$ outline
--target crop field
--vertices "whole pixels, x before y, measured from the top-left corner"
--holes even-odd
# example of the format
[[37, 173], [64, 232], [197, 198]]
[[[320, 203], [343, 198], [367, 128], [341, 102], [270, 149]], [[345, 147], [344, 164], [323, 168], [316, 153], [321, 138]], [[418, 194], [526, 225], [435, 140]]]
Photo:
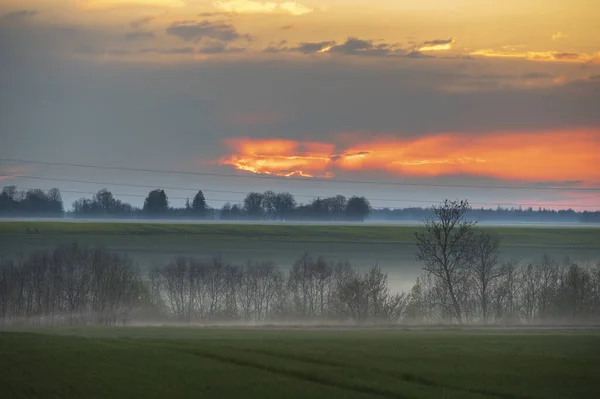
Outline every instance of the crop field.
[[[285, 268], [305, 252], [331, 260], [349, 260], [355, 267], [369, 267], [376, 263], [390, 275], [391, 281], [400, 281], [396, 286], [400, 289], [407, 289], [421, 272], [422, 265], [415, 261], [414, 231], [419, 227], [413, 226], [342, 225], [234, 224], [197, 224], [114, 222], [90, 222], [6, 221], [0, 223], [0, 257], [11, 257], [42, 249], [50, 249], [61, 243], [68, 243], [76, 240], [82, 244], [101, 245], [113, 251], [129, 254], [143, 267], [169, 261], [178, 256], [214, 257], [221, 256], [227, 261], [242, 263], [248, 260], [271, 260]], [[538, 259], [545, 253], [561, 260], [566, 257], [583, 262], [600, 260], [600, 228], [588, 227], [520, 227], [480, 227], [501, 236], [503, 240], [500, 254], [502, 258], [526, 262]]]
[[593, 330], [492, 330], [488, 331], [328, 329], [203, 329], [187, 327], [131, 327], [108, 329], [66, 329], [0, 333], [0, 398], [189, 398], [193, 397], [238, 398], [502, 398], [510, 399], [541, 398], [600, 398], [600, 386], [597, 381], [600, 370], [600, 332]]

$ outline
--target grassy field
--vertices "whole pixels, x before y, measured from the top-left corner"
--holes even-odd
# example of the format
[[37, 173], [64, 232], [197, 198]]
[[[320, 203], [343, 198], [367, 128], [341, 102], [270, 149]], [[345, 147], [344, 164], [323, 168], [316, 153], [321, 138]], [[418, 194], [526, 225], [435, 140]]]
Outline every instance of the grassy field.
[[[12, 257], [36, 250], [50, 249], [61, 243], [68, 243], [76, 240], [83, 244], [107, 246], [110, 250], [130, 255], [143, 267], [172, 260], [175, 256], [189, 256], [204, 257], [221, 256], [234, 263], [242, 263], [249, 259], [258, 260], [272, 260], [282, 267], [287, 268], [304, 252], [323, 256], [330, 260], [350, 260], [355, 267], [369, 267], [376, 263], [391, 276], [395, 289], [408, 289], [421, 272], [422, 265], [415, 260], [416, 247], [414, 241], [415, 226], [337, 225], [235, 224], [198, 224], [79, 222], [75, 223], [40, 221], [0, 222], [0, 257]], [[486, 230], [499, 234], [502, 238], [501, 258], [528, 262], [538, 259], [546, 253], [560, 260], [566, 257], [579, 261], [592, 261], [600, 259], [600, 228], [555, 227], [551, 228], [531, 227], [481, 227]]]
[[[194, 237], [199, 240], [206, 239], [215, 239], [231, 241], [245, 240], [296, 242], [391, 243], [407, 244], [414, 243], [414, 232], [420, 228], [413, 226], [299, 225], [253, 224], [177, 224], [155, 223], [108, 223], [96, 222], [76, 223], [54, 222], [0, 222], [0, 237], [37, 235], [58, 237], [63, 236], [73, 237], [84, 236], [121, 236], [146, 239], [153, 237], [172, 238]], [[583, 248], [596, 247], [600, 242], [600, 228], [548, 227], [480, 227], [484, 230], [501, 235], [506, 246], [554, 246]]]
[[265, 398], [495, 398], [515, 399], [536, 398], [600, 398], [600, 331], [513, 331], [509, 332], [360, 330], [299, 330], [213, 329], [133, 327], [118, 329], [45, 330], [40, 333], [0, 332], [0, 397], [7, 398]]

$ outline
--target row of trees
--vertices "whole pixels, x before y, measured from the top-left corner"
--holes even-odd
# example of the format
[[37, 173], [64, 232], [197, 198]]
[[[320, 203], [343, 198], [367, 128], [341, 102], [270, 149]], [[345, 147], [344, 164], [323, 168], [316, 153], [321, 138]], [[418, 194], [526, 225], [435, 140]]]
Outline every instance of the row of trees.
[[20, 190], [13, 186], [5, 186], [0, 194], [0, 215], [5, 214], [41, 214], [51, 216], [62, 216], [64, 209], [62, 198], [59, 190], [55, 188], [45, 191], [39, 189], [25, 190]]
[[233, 320], [254, 321], [277, 320], [331, 320], [377, 321], [388, 323], [397, 320], [406, 304], [406, 296], [402, 294], [390, 294], [386, 275], [379, 268], [374, 267], [363, 273], [344, 263], [330, 264], [322, 258], [313, 258], [306, 253], [294, 263], [290, 271], [286, 274], [272, 262], [248, 262], [242, 266], [232, 266], [217, 258], [210, 261], [179, 258], [166, 265], [153, 269], [149, 278], [154, 303], [159, 303], [162, 313], [175, 317], [178, 321], [189, 322], [201, 320]]
[[114, 217], [133, 216], [148, 217], [180, 217], [206, 219], [235, 220], [316, 220], [335, 221], [348, 220], [363, 221], [372, 210], [368, 200], [363, 197], [353, 197], [349, 199], [340, 195], [334, 197], [322, 199], [318, 198], [305, 205], [299, 205], [291, 194], [268, 191], [263, 193], [253, 192], [249, 193], [240, 205], [227, 203], [219, 210], [212, 209], [208, 205], [203, 193], [200, 189], [192, 199], [187, 198], [185, 208], [173, 208], [169, 206], [169, 199], [164, 190], [152, 190], [146, 198], [142, 209], [137, 209], [114, 198], [110, 191], [103, 189], [89, 199], [82, 198], [73, 203], [73, 215], [83, 217], [106, 216]]
[[326, 198], [317, 198], [307, 204], [298, 204], [293, 196], [288, 193], [276, 193], [272, 191], [267, 191], [263, 193], [252, 192], [246, 196], [241, 206], [225, 204], [220, 213], [220, 219], [225, 220], [247, 219], [262, 220], [310, 220], [333, 221], [363, 221], [371, 211], [371, 206], [367, 198], [354, 196], [349, 199], [342, 195]]
[[31, 254], [27, 259], [7, 260], [0, 263], [0, 314], [3, 323], [7, 320], [30, 322], [34, 324], [72, 324], [83, 323], [99, 325], [114, 325], [126, 323], [131, 315], [132, 310], [144, 305], [144, 298], [146, 287], [143, 277], [130, 258], [101, 249], [88, 248], [75, 244], [59, 247], [52, 251], [42, 251]]
[[[585, 211], [579, 212], [572, 209], [557, 210], [540, 207], [536, 209], [532, 207], [514, 207], [508, 208], [498, 207], [494, 209], [477, 208], [479, 209], [470, 209], [467, 215], [470, 219], [485, 222], [523, 222], [536, 223], [551, 222], [574, 223], [600, 223], [600, 211]], [[398, 209], [383, 208], [373, 209], [370, 215], [370, 220], [385, 221], [416, 221], [421, 220], [432, 215], [433, 211], [432, 208], [409, 207]]]
[[[434, 214], [434, 208], [372, 209], [367, 198], [355, 196], [349, 199], [341, 195], [325, 198], [317, 198], [306, 204], [299, 204], [291, 193], [276, 193], [272, 191], [249, 193], [240, 204], [227, 203], [220, 209], [210, 208], [203, 193], [200, 189], [193, 198], [188, 198], [183, 208], [171, 207], [166, 191], [158, 189], [149, 192], [141, 209], [115, 198], [109, 190], [102, 189], [90, 198], [81, 198], [72, 203], [72, 210], [68, 214], [77, 217], [143, 218], [150, 217], [226, 220], [294, 220], [333, 221], [359, 221], [364, 219], [394, 221], [419, 221]], [[46, 192], [42, 190], [20, 190], [13, 186], [6, 186], [0, 194], [0, 216], [64, 216], [64, 207], [60, 191], [55, 188]], [[480, 221], [541, 222], [577, 222], [600, 223], [600, 211], [584, 211], [539, 209], [505, 208], [496, 209], [469, 209], [467, 216], [472, 219]]]
[[192, 322], [269, 322], [284, 321], [329, 323], [418, 324], [458, 323], [479, 324], [591, 323], [600, 321], [600, 263], [588, 269], [572, 262], [561, 264], [546, 256], [538, 262], [520, 266], [513, 262], [502, 263], [488, 273], [477, 267], [448, 286], [446, 279], [429, 266], [408, 293], [392, 293], [386, 273], [376, 266], [363, 270], [356, 269], [346, 262], [330, 262], [304, 254], [287, 271], [268, 261], [257, 262], [249, 261], [243, 265], [234, 265], [219, 259], [177, 258], [168, 263], [141, 271], [128, 256], [111, 253], [105, 249], [85, 247], [72, 244], [32, 254], [26, 259], [0, 261], [0, 324], [55, 325], [59, 324], [122, 325], [132, 321]]
[[492, 274], [474, 274], [453, 285], [454, 290], [452, 296], [445, 281], [434, 274], [425, 272], [416, 282], [409, 294], [410, 299], [404, 314], [405, 320], [411, 320], [419, 324], [438, 323], [490, 324], [514, 325], [519, 324], [575, 324], [598, 323], [600, 319], [600, 262], [593, 267], [584, 267], [566, 259], [562, 264], [544, 255], [540, 261], [521, 266], [514, 262], [503, 262]]
[[187, 322], [238, 320], [244, 321], [303, 320], [377, 321], [387, 323], [398, 321], [407, 303], [406, 294], [390, 294], [387, 277], [377, 266], [362, 273], [347, 263], [330, 264], [321, 258], [314, 259], [307, 254], [298, 259], [287, 274], [272, 262], [249, 262], [241, 266], [232, 265], [219, 258], [205, 260], [190, 258], [177, 258], [166, 264], [151, 268], [146, 272], [141, 272], [127, 256], [110, 253], [106, 249], [83, 247], [73, 243], [50, 251], [35, 252], [26, 259], [0, 262], [0, 316], [2, 323], [123, 325], [133, 319]]
[[422, 298], [412, 304], [419, 310], [415, 313], [431, 318], [461, 323], [465, 322], [516, 321], [532, 322], [537, 320], [560, 319], [585, 319], [593, 315], [597, 316], [600, 309], [600, 261], [594, 270], [587, 270], [566, 259], [563, 269], [553, 260], [545, 255], [539, 264], [530, 264], [523, 268], [518, 268], [515, 263], [502, 263], [499, 258], [500, 238], [474, 228], [476, 223], [467, 218], [470, 208], [467, 201], [446, 201], [441, 206], [433, 207], [432, 215], [425, 220], [423, 228], [415, 233], [418, 252], [416, 258], [424, 264], [425, 276], [418, 281], [412, 292], [412, 298]]

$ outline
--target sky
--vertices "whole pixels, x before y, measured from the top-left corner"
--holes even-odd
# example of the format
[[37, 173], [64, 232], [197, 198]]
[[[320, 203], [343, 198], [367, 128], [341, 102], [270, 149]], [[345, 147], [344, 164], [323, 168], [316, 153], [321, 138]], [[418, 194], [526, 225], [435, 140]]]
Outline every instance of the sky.
[[302, 202], [334, 194], [367, 196], [375, 207], [429, 206], [444, 199], [468, 199], [474, 207], [519, 206], [584, 209], [600, 209], [600, 33], [598, 0], [393, 0], [308, 0], [304, 1], [196, 0], [0, 0], [0, 185], [47, 189], [58, 186], [68, 206], [76, 199], [107, 187], [123, 200], [139, 206], [150, 189], [164, 187], [176, 207], [201, 188], [212, 206], [239, 202], [247, 191], [289, 191]]

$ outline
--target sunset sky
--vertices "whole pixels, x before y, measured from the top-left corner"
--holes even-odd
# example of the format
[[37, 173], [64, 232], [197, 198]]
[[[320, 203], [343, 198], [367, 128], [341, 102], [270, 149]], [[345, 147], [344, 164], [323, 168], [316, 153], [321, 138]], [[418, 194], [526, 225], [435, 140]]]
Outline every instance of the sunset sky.
[[[12, 184], [25, 188], [60, 188], [68, 206], [77, 198], [107, 187], [124, 200], [139, 206], [150, 188], [165, 188], [177, 206], [201, 187], [213, 207], [242, 200], [244, 191], [269, 189], [292, 192], [304, 203], [314, 197], [338, 194], [367, 196], [376, 207], [428, 206], [445, 198], [466, 198], [477, 207], [521, 205], [582, 209], [600, 209], [600, 23], [598, 0], [308, 0], [304, 1], [190, 0], [0, 0], [0, 160], [0, 186]], [[122, 167], [130, 170], [62, 166], [55, 163]], [[158, 171], [192, 172], [187, 174], [162, 173]]]

